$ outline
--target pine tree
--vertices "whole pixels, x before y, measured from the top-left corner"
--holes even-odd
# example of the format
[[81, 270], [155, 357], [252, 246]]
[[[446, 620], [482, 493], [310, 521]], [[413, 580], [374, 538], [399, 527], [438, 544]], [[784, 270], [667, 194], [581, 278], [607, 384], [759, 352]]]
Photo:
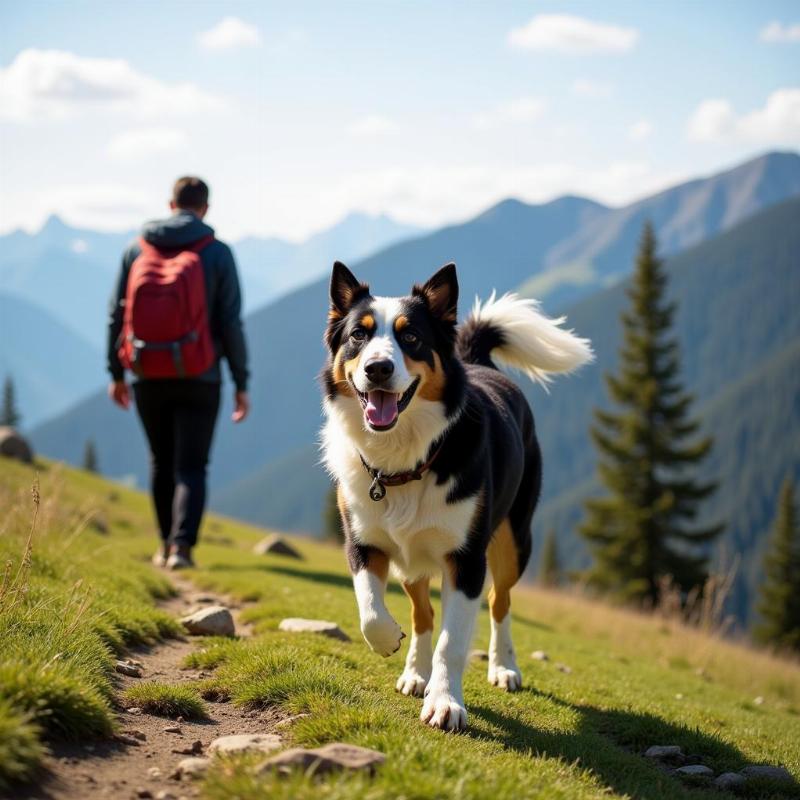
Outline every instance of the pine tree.
[[99, 472], [97, 453], [93, 439], [86, 440], [83, 457], [83, 469], [87, 471], [95, 473]]
[[761, 587], [761, 596], [758, 608], [761, 621], [754, 631], [755, 638], [759, 641], [779, 648], [800, 651], [800, 523], [795, 502], [793, 482], [788, 477], [781, 490], [773, 535], [764, 560], [765, 580]]
[[703, 548], [722, 531], [722, 526], [691, 528], [700, 503], [716, 489], [715, 484], [693, 480], [690, 469], [709, 453], [712, 443], [709, 438], [695, 439], [699, 424], [688, 417], [692, 400], [679, 381], [679, 350], [669, 333], [676, 307], [664, 299], [668, 276], [656, 254], [657, 244], [651, 224], [644, 226], [629, 294], [630, 308], [622, 314], [623, 338], [618, 375], [605, 375], [609, 393], [617, 409], [612, 412], [596, 409], [592, 437], [600, 455], [599, 476], [609, 495], [586, 502], [587, 517], [581, 528], [595, 559], [587, 576], [589, 583], [623, 601], [657, 604], [664, 578], [670, 579], [685, 594], [706, 581], [707, 561]]
[[561, 581], [562, 574], [557, 544], [556, 533], [556, 529], [551, 529], [545, 539], [540, 558], [539, 577], [539, 581], [543, 586], [553, 587], [558, 585]]
[[14, 428], [18, 427], [21, 420], [21, 416], [16, 406], [15, 388], [11, 377], [7, 376], [4, 383], [2, 408], [0, 408], [0, 426], [9, 426]]
[[340, 542], [344, 541], [344, 532], [338, 507], [337, 496], [337, 487], [332, 485], [326, 495], [326, 498], [323, 510], [323, 526], [324, 534], [328, 539]]

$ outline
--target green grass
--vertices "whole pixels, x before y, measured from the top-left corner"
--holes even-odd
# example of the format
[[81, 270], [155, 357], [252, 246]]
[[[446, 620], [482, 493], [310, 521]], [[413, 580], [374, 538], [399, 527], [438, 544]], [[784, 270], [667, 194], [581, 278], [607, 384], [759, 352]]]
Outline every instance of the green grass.
[[[253, 775], [251, 759], [218, 761], [201, 787], [206, 800], [274, 798], [487, 798], [656, 798], [720, 799], [720, 793], [679, 781], [642, 756], [651, 744], [678, 744], [719, 772], [740, 769], [748, 763], [781, 764], [800, 777], [800, 672], [799, 665], [662, 620], [613, 609], [580, 597], [535, 589], [520, 589], [514, 596], [514, 632], [526, 689], [508, 696], [486, 683], [486, 662], [470, 663], [464, 681], [470, 729], [462, 735], [445, 735], [419, 723], [420, 700], [397, 695], [393, 689], [405, 653], [382, 659], [371, 652], [361, 639], [352, 587], [340, 550], [304, 540], [296, 543], [307, 560], [293, 563], [276, 556], [254, 556], [250, 550], [264, 531], [210, 516], [197, 555], [199, 567], [186, 573], [199, 587], [253, 602], [243, 613], [256, 635], [240, 640], [205, 640], [185, 663], [212, 673], [197, 689], [203, 696], [250, 707], [276, 706], [288, 713], [312, 712], [282, 731], [288, 745], [315, 746], [337, 739], [382, 750], [388, 759], [375, 777], [340, 775], [315, 780], [301, 776]], [[130, 610], [139, 609], [144, 627], [153, 594], [165, 588], [146, 562], [154, 546], [147, 499], [81, 473], [65, 471], [58, 505], [61, 509], [100, 506], [110, 525], [107, 537], [88, 530], [68, 545], [68, 557], [43, 564], [37, 579], [46, 583], [53, 568], [95, 582], [83, 560], [80, 538], [90, 536], [94, 547], [111, 543], [122, 574], [145, 587], [140, 607], [124, 582], [118, 596], [99, 576], [91, 597], [104, 591], [104, 615], [85, 610], [77, 617], [95, 631], [107, 653], [133, 635]], [[18, 716], [29, 709], [24, 703], [4, 707], [0, 701], [0, 769], [31, 759], [22, 745], [35, 744], [47, 717]], [[335, 620], [354, 640], [349, 644], [309, 634], [289, 634], [276, 630], [281, 619], [291, 615]], [[107, 699], [108, 673], [75, 653], [77, 673], [63, 672], [88, 687], [99, 681], [99, 699]], [[390, 585], [387, 606], [408, 630], [408, 603], [398, 585]], [[798, 788], [749, 785], [744, 797], [799, 797]], [[6, 753], [4, 720], [15, 714], [19, 755]], [[28, 648], [46, 664], [58, 650], [44, 635]], [[483, 610], [474, 647], [488, 646], [488, 616]], [[77, 599], [62, 598], [61, 626], [69, 627]], [[550, 662], [533, 661], [531, 651], [547, 650]], [[19, 486], [30, 479], [30, 472], [20, 472]], [[557, 669], [559, 661], [573, 670], [568, 674]], [[174, 700], [174, 688], [165, 686], [165, 696]], [[98, 626], [104, 622], [112, 629], [103, 634]], [[0, 666], [8, 660], [0, 649]]]
[[[169, 584], [144, 564], [132, 562], [128, 552], [117, 547], [118, 536], [131, 536], [124, 523], [130, 512], [110, 499], [108, 484], [92, 477], [43, 465], [39, 477], [34, 470], [3, 459], [0, 463], [0, 565], [4, 576], [0, 581], [0, 786], [32, 776], [48, 741], [106, 736], [113, 732], [114, 657], [130, 645], [152, 642], [178, 632], [177, 622], [154, 607], [154, 599], [171, 593]], [[101, 516], [106, 524], [92, 523]]]
[[126, 691], [123, 696], [125, 703], [129, 706], [136, 706], [148, 713], [174, 718], [181, 716], [185, 719], [197, 720], [207, 718], [205, 706], [196, 689], [183, 685], [170, 685], [155, 681], [137, 684]]

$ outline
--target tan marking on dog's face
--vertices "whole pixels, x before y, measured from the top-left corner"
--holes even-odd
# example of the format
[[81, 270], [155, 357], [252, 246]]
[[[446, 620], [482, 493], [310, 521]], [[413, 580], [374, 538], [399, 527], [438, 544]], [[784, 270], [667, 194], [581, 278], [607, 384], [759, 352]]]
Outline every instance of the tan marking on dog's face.
[[432, 369], [426, 361], [418, 361], [404, 354], [404, 362], [409, 373], [422, 379], [416, 393], [419, 397], [431, 401], [441, 401], [443, 396], [446, 383], [445, 376], [439, 355], [433, 352], [434, 368]]
[[394, 324], [395, 332], [399, 333], [405, 328], [409, 325], [409, 319], [404, 315], [400, 315], [395, 319]]
[[421, 634], [433, 630], [434, 612], [430, 600], [429, 578], [426, 577], [412, 583], [403, 582], [403, 589], [411, 600], [412, 610], [412, 627], [415, 634]]
[[351, 397], [355, 396], [347, 377], [355, 370], [358, 362], [358, 358], [352, 360], [348, 362], [344, 362], [343, 357], [343, 351], [340, 349], [336, 354], [333, 364], [332, 371], [333, 379], [340, 394]]
[[372, 314], [367, 314], [362, 317], [360, 321], [360, 325], [367, 329], [373, 331], [376, 325], [375, 320]]
[[519, 578], [519, 555], [510, 522], [506, 517], [495, 531], [487, 549], [487, 558], [492, 577], [493, 584], [488, 597], [490, 612], [494, 620], [499, 623], [506, 617], [510, 608], [510, 589], [515, 585]]
[[389, 559], [386, 554], [379, 550], [372, 548], [369, 552], [367, 559], [366, 569], [370, 572], [378, 577], [383, 582], [387, 581], [389, 569]]

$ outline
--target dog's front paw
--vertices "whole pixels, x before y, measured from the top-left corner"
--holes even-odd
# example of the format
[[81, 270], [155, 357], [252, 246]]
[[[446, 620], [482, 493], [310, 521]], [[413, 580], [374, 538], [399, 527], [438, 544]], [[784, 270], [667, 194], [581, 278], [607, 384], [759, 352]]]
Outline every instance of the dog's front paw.
[[414, 669], [406, 668], [397, 680], [396, 686], [396, 690], [406, 696], [411, 696], [422, 697], [428, 682], [427, 678]]
[[490, 667], [488, 673], [488, 681], [493, 685], [510, 692], [514, 692], [522, 689], [522, 677], [520, 671], [515, 668], [509, 668], [502, 666]]
[[420, 716], [420, 720], [432, 727], [447, 731], [457, 732], [465, 729], [467, 722], [467, 713], [462, 701], [448, 691], [438, 690], [429, 690], [426, 696]]
[[385, 657], [389, 656], [398, 651], [405, 636], [400, 627], [390, 615], [386, 614], [379, 616], [374, 616], [362, 621], [361, 629], [364, 637], [372, 650]]

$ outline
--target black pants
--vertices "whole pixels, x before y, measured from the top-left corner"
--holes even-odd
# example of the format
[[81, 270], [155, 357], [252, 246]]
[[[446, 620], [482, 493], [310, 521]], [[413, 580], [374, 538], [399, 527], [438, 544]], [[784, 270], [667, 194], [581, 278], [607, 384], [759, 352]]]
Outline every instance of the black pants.
[[151, 489], [161, 537], [164, 542], [192, 547], [196, 544], [206, 498], [206, 469], [220, 402], [220, 384], [187, 379], [144, 380], [134, 384], [136, 407], [148, 439], [151, 453]]

